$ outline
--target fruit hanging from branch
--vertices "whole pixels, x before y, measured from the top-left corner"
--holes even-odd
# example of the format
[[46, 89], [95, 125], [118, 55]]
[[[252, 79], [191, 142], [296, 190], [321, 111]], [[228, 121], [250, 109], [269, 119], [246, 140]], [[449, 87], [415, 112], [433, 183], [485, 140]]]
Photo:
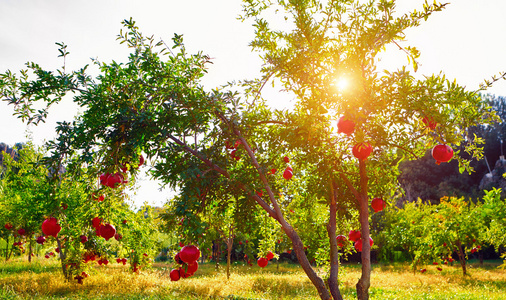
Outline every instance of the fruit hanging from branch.
[[293, 172], [291, 168], [292, 167], [287, 167], [284, 172], [283, 175], [283, 176], [286, 180], [290, 180], [293, 176]]
[[371, 206], [376, 213], [383, 210], [386, 206], [386, 202], [381, 198], [373, 198], [371, 202]]
[[43, 221], [42, 225], [41, 226], [42, 232], [47, 236], [52, 236], [56, 238], [61, 229], [61, 227], [58, 223], [57, 219], [53, 217], [52, 217]]
[[260, 257], [257, 261], [258, 266], [262, 268], [266, 267], [268, 263], [268, 259], [263, 257]]
[[[354, 246], [357, 251], [360, 252], [362, 251], [362, 239], [360, 239], [356, 241]], [[369, 241], [371, 248], [374, 243], [372, 238], [370, 237], [369, 236]]]
[[435, 146], [432, 150], [432, 157], [436, 160], [436, 164], [438, 165], [442, 162], [446, 162], [450, 161], [453, 157], [453, 152], [452, 148], [447, 145], [443, 144], [440, 144]]
[[352, 149], [352, 152], [355, 157], [359, 159], [363, 160], [367, 159], [372, 152], [372, 147], [369, 143], [365, 142], [364, 142], [356, 144]]
[[343, 248], [346, 242], [347, 238], [343, 235], [339, 235], [336, 237], [337, 245], [337, 246]]
[[355, 242], [361, 239], [361, 232], [358, 230], [351, 230], [349, 233], [349, 240]]
[[116, 234], [116, 230], [114, 226], [110, 224], [100, 225], [100, 229], [99, 231], [101, 236], [105, 238], [106, 242]]
[[355, 128], [355, 123], [344, 116], [342, 116], [338, 121], [337, 125], [338, 131], [338, 133], [343, 133], [349, 135], [353, 133]]

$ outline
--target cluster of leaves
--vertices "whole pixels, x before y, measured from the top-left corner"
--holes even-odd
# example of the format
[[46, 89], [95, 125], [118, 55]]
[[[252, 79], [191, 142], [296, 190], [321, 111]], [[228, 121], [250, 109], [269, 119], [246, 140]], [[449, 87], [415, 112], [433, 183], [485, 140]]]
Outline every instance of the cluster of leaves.
[[484, 198], [485, 204], [468, 202], [462, 197], [443, 197], [437, 205], [426, 203], [421, 201], [406, 203], [403, 208], [399, 209], [395, 207], [386, 211], [383, 221], [386, 226], [377, 234], [382, 244], [381, 251], [384, 258], [392, 257], [395, 251], [401, 251], [411, 257], [413, 270], [421, 264], [452, 262], [454, 257], [460, 261], [464, 275], [466, 274], [466, 260], [469, 253], [477, 251], [490, 240], [485, 235], [488, 227], [481, 216], [486, 205], [491, 205], [489, 197]]

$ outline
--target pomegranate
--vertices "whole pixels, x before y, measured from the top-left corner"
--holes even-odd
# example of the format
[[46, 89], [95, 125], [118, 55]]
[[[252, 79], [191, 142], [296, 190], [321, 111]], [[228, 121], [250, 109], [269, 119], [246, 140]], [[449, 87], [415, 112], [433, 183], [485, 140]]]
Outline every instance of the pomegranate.
[[258, 266], [262, 268], [266, 267], [268, 263], [268, 259], [266, 258], [261, 257], [261, 259], [260, 257], [257, 261]]
[[5, 229], [9, 230], [13, 228], [13, 225], [10, 223], [6, 223], [4, 227], [5, 227]]
[[351, 230], [349, 233], [349, 240], [352, 241], [356, 242], [357, 241], [360, 239], [361, 239], [361, 232], [357, 230]]
[[344, 235], [338, 235], [336, 238], [338, 248], [339, 247], [344, 247], [345, 244], [347, 239], [346, 238]]
[[193, 262], [188, 264], [187, 273], [191, 275], [192, 275], [198, 270], [198, 266], [199, 266], [197, 261]]
[[170, 272], [170, 277], [171, 281], [178, 281], [180, 278], [180, 273], [178, 269], [172, 269]]
[[36, 241], [38, 244], [43, 245], [45, 243], [46, 239], [44, 236], [39, 236]]
[[423, 269], [420, 270], [421, 273], [425, 273], [427, 271], [425, 268]]
[[92, 219], [92, 226], [96, 229], [100, 227], [102, 219], [98, 217], [96, 217]]
[[[359, 240], [355, 242], [355, 249], [359, 252], [363, 251], [362, 250], [362, 239], [359, 239]], [[369, 239], [370, 244], [371, 248], [374, 243], [372, 238], [370, 236]]]
[[439, 144], [432, 149], [432, 157], [436, 160], [436, 164], [438, 165], [442, 162], [447, 162], [451, 160], [453, 156], [453, 152], [452, 148], [447, 145]]
[[88, 237], [85, 235], [81, 235], [80, 238], [82, 244], [83, 242], [83, 244], [87, 242], [88, 241]]
[[266, 256], [267, 260], [270, 260], [274, 258], [274, 255], [270, 250]]
[[61, 226], [58, 223], [56, 218], [52, 217], [50, 218], [45, 220], [42, 224], [41, 229], [42, 227], [42, 231], [46, 236], [50, 236], [57, 237], [57, 235], [60, 231], [61, 230]]
[[273, 168], [272, 170], [271, 168], [271, 174], [275, 174], [277, 170], [278, 169]]
[[289, 163], [290, 161], [289, 157], [287, 156], [286, 155], [283, 159], [285, 163]]
[[183, 247], [179, 253], [179, 255], [180, 259], [184, 262], [189, 263], [196, 261], [200, 256], [200, 251], [196, 246], [192, 245], [187, 245]]
[[140, 155], [139, 162], [139, 166], [138, 164], [139, 167], [143, 165], [145, 161], [144, 157], [142, 156], [144, 155]]
[[367, 159], [372, 152], [372, 147], [369, 143], [363, 142], [364, 143], [359, 143], [352, 148], [352, 152], [355, 157], [359, 159], [363, 160]]
[[438, 271], [442, 271], [442, 268], [438, 267], [437, 269]]
[[355, 128], [355, 123], [344, 116], [342, 116], [338, 121], [337, 125], [338, 129], [338, 133], [343, 133], [349, 135], [353, 133]]
[[374, 212], [378, 212], [383, 210], [385, 208], [386, 204], [386, 202], [381, 198], [373, 198], [371, 202], [371, 207], [373, 208]]
[[25, 229], [21, 228], [18, 230], [18, 234], [22, 236], [23, 235], [26, 233]]
[[287, 168], [287, 170], [286, 168], [283, 174], [283, 176], [286, 180], [290, 180], [293, 176], [293, 171], [292, 171]]
[[100, 236], [104, 237], [107, 242], [110, 238], [112, 238], [116, 234], [116, 230], [114, 226], [110, 224], [104, 224], [106, 225], [101, 225], [100, 228], [99, 233], [100, 231]]

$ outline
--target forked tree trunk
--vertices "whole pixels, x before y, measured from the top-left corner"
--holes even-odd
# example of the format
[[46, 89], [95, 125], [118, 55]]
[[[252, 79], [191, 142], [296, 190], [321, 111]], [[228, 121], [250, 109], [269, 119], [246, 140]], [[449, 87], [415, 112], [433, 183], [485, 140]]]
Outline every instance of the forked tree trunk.
[[66, 261], [63, 249], [62, 248], [62, 244], [59, 237], [56, 238], [58, 249], [60, 250], [59, 253], [60, 260], [61, 262], [62, 272], [65, 278], [70, 281], [71, 280], [70, 275], [67, 271]]

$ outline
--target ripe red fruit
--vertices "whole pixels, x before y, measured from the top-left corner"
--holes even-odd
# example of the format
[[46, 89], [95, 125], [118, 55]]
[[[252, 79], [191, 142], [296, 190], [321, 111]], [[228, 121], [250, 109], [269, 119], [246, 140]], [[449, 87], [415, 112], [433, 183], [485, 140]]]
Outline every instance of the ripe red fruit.
[[338, 129], [338, 133], [344, 133], [348, 135], [352, 134], [354, 131], [355, 127], [355, 123], [344, 116], [342, 116], [338, 121], [337, 126]]
[[287, 168], [287, 170], [286, 168], [283, 174], [283, 176], [286, 180], [290, 180], [292, 178], [293, 174], [293, 172]]
[[248, 243], [250, 241], [246, 240], [245, 243]]
[[125, 224], [127, 223], [127, 220], [123, 220], [122, 223]]
[[289, 157], [285, 156], [283, 159], [285, 163], [289, 163], [290, 161]]
[[102, 221], [99, 217], [94, 217], [96, 218], [92, 219], [92, 225], [95, 229], [99, 229], [101, 224], [101, 220]]
[[344, 247], [345, 244], [347, 239], [346, 238], [344, 235], [338, 235], [336, 238], [338, 248], [339, 247]]
[[431, 117], [424, 116], [422, 119], [422, 122], [428, 127], [432, 130], [433, 130], [437, 127], [438, 123], [434, 121], [435, 120]]
[[[362, 251], [362, 239], [359, 239], [359, 240], [355, 242], [354, 246], [357, 251], [360, 252]], [[373, 239], [370, 236], [369, 239], [370, 244], [371, 248], [374, 243]]]
[[364, 143], [359, 143], [352, 148], [352, 152], [355, 157], [359, 159], [363, 160], [367, 159], [372, 152], [372, 147], [369, 143], [363, 142]]
[[45, 243], [46, 239], [44, 236], [39, 236], [36, 241], [37, 243], [43, 245]]
[[288, 254], [291, 254], [292, 250], [288, 250], [288, 252], [287, 250]]
[[13, 225], [10, 223], [6, 223], [4, 227], [5, 227], [5, 229], [9, 230], [13, 228]]
[[442, 271], [442, 268], [438, 267], [437, 268], [438, 271]]
[[170, 272], [170, 277], [171, 281], [178, 281], [180, 278], [180, 273], [178, 269], [172, 269]]
[[140, 155], [139, 162], [139, 166], [138, 164], [139, 167], [143, 165], [145, 161], [144, 157], [142, 156], [144, 155]]
[[274, 258], [274, 255], [270, 250], [266, 256], [267, 260], [270, 260]]
[[357, 241], [361, 239], [361, 232], [357, 230], [351, 230], [349, 233], [349, 240], [356, 242]]
[[106, 242], [116, 234], [116, 230], [114, 226], [110, 224], [104, 224], [106, 225], [101, 225], [100, 230], [100, 235], [105, 238]]
[[185, 269], [184, 267], [181, 267], [179, 268], [180, 278], [187, 278], [191, 276], [191, 274], [188, 274]]
[[118, 233], [117, 232], [114, 236], [114, 238], [118, 241], [122, 240], [122, 235]]
[[149, 255], [146, 253], [142, 254], [146, 257]]
[[45, 256], [46, 259], [49, 259], [50, 257], [47, 253]]
[[21, 228], [18, 230], [18, 234], [20, 235], [24, 235], [26, 233], [25, 229]]
[[198, 270], [198, 266], [199, 266], [197, 261], [193, 262], [188, 264], [187, 273], [191, 275], [192, 275]]
[[[239, 241], [239, 245], [242, 245], [242, 241]], [[209, 248], [208, 249], [209, 251]]]
[[473, 253], [477, 252], [477, 248], [472, 248], [471, 251], [471, 253]]
[[68, 207], [69, 206], [65, 203], [62, 203], [61, 206], [63, 210], [66, 210]]
[[447, 243], [445, 241], [443, 244], [443, 247], [446, 247], [447, 245]]
[[433, 265], [438, 265], [438, 262], [433, 262]]
[[452, 148], [447, 145], [439, 144], [432, 149], [432, 157], [436, 160], [436, 164], [438, 164], [438, 165], [442, 162], [447, 162], [451, 160], [453, 156], [453, 152]]
[[420, 270], [421, 273], [425, 273], [427, 271], [425, 268], [423, 269]]
[[269, 261], [265, 258], [262, 257], [258, 259], [257, 262], [258, 266], [262, 268], [265, 268], [263, 267], [267, 266], [268, 262]]
[[264, 196], [263, 195], [263, 191], [256, 191], [256, 194], [260, 197]]
[[61, 227], [58, 223], [57, 219], [53, 217], [50, 218], [43, 221], [41, 228], [42, 228], [42, 232], [47, 236], [52, 236], [56, 238], [61, 229]]
[[182, 247], [184, 247], [184, 243], [181, 241], [180, 243], [179, 241], [179, 246]]
[[126, 258], [122, 258], [121, 260], [124, 266], [126, 264], [127, 260]]
[[180, 259], [184, 262], [189, 263], [196, 261], [200, 256], [200, 251], [196, 246], [192, 245], [188, 245], [183, 247], [179, 253], [179, 255]]
[[60, 253], [60, 249], [59, 248], [55, 248], [55, 252]]
[[278, 169], [273, 168], [272, 170], [271, 168], [271, 174], [275, 174], [277, 170]]
[[454, 259], [453, 258], [449, 258], [448, 260], [450, 263], [454, 262]]
[[386, 206], [386, 202], [381, 198], [373, 198], [371, 202], [371, 206], [375, 212], [378, 212], [383, 210]]

